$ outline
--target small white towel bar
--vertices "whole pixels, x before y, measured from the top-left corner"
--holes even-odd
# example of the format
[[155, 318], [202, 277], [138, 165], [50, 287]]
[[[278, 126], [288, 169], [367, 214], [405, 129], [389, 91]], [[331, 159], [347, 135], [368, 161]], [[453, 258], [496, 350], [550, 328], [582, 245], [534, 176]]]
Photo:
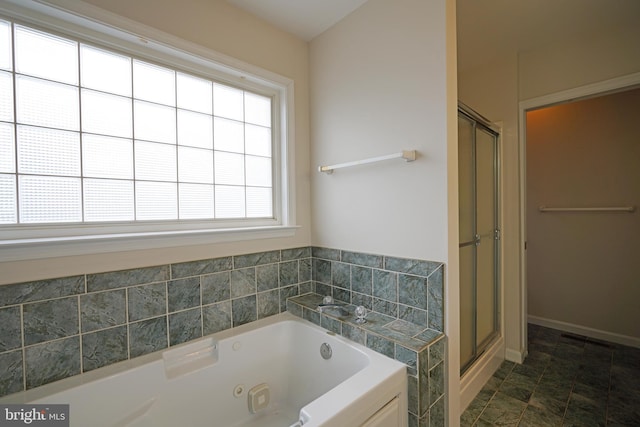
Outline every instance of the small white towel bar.
[[552, 207], [540, 206], [538, 211], [543, 212], [628, 212], [630, 213], [635, 211], [636, 207], [634, 206], [608, 207]]
[[378, 162], [392, 159], [401, 158], [408, 162], [414, 161], [416, 158], [416, 150], [411, 150], [407, 151], [403, 150], [402, 152], [389, 155], [371, 158], [349, 162], [342, 163], [334, 165], [326, 166], [319, 166], [317, 171], [329, 174], [336, 169], [360, 165]]

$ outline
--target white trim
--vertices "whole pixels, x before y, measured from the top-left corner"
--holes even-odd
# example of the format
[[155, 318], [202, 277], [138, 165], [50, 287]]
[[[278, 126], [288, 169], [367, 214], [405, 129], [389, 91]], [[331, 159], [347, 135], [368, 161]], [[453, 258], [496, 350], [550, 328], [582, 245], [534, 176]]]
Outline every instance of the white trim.
[[[526, 111], [521, 102], [519, 108], [519, 143], [518, 145], [519, 167], [518, 173], [520, 198], [519, 203], [520, 214], [519, 247], [520, 278], [519, 282], [520, 290], [520, 337], [518, 345], [526, 353], [528, 347], [527, 332], [527, 312], [528, 308], [527, 297], [527, 257], [526, 252], [527, 230], [526, 198]], [[513, 349], [508, 349], [507, 353], [511, 356], [517, 355], [518, 351]], [[514, 354], [508, 353], [513, 352]]]
[[528, 317], [528, 321], [533, 324], [572, 333], [595, 339], [637, 348], [640, 348], [640, 338], [601, 330], [556, 320], [548, 319], [536, 316], [530, 315]]
[[504, 360], [504, 340], [501, 336], [496, 342], [487, 349], [483, 354], [469, 369], [460, 380], [460, 409], [462, 413], [482, 389], [487, 382], [500, 366]]
[[505, 352], [505, 360], [521, 364], [523, 363], [526, 357], [527, 353], [524, 349], [519, 351], [514, 349], [506, 349]]
[[274, 96], [274, 119], [277, 123], [273, 156], [274, 170], [274, 214], [277, 220], [213, 221], [208, 223], [195, 221], [158, 224], [151, 223], [127, 224], [85, 224], [75, 227], [69, 225], [0, 227], [0, 253], [3, 261], [10, 261], [74, 255], [202, 244], [293, 236], [296, 228], [295, 177], [295, 145], [294, 82], [290, 79], [118, 15], [79, 0], [0, 0], [0, 13], [27, 23], [136, 56], [171, 65], [200, 75], [215, 76], [216, 80]]
[[298, 226], [277, 226], [275, 227], [258, 227], [231, 229], [207, 230], [195, 230], [172, 232], [139, 233], [87, 236], [74, 239], [40, 239], [17, 243], [7, 247], [0, 247], [0, 258], [4, 262], [93, 254], [175, 247], [274, 238], [285, 238], [294, 236]]
[[528, 318], [527, 309], [527, 259], [525, 245], [527, 237], [526, 232], [527, 225], [526, 210], [526, 114], [529, 110], [589, 97], [610, 92], [614, 92], [640, 84], [640, 72], [623, 76], [538, 97], [525, 100], [519, 102], [519, 143], [518, 147], [519, 151], [520, 210], [520, 261], [521, 265], [520, 272], [521, 310], [522, 327], [521, 336], [521, 347], [525, 356], [527, 351], [527, 322]]
[[504, 125], [503, 121], [493, 122], [493, 127], [498, 133], [498, 160], [497, 164], [498, 170], [498, 193], [499, 197], [498, 204], [498, 215], [499, 239], [498, 270], [498, 285], [499, 303], [497, 307], [499, 323], [500, 339], [503, 342], [501, 355], [506, 347], [506, 341], [504, 338], [506, 333], [505, 316], [505, 264], [504, 259], [505, 255], [504, 232], [505, 228], [504, 223], [506, 205], [504, 201], [503, 183], [504, 175]]
[[561, 103], [570, 102], [592, 96], [604, 94], [640, 84], [640, 72], [603, 81], [570, 89], [555, 93], [520, 101], [520, 110], [527, 110], [554, 105]]

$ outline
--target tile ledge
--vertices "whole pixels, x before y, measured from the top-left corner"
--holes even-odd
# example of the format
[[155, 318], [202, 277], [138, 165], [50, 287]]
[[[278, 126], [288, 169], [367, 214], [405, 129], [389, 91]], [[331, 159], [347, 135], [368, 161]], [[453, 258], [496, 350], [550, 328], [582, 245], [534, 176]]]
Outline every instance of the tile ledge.
[[[396, 344], [419, 352], [437, 342], [444, 337], [444, 333], [429, 328], [400, 319], [388, 316], [375, 312], [370, 311], [367, 317], [368, 322], [363, 324], [358, 324], [352, 317], [338, 316], [331, 312], [319, 313], [316, 308], [322, 301], [322, 295], [311, 293], [288, 298], [287, 302], [298, 305], [303, 309], [309, 310], [316, 313], [321, 317], [323, 316], [360, 329], [365, 332], [380, 336], [393, 342]], [[345, 308], [351, 312], [355, 310], [355, 305], [351, 304], [347, 304]], [[408, 333], [395, 326], [404, 324]], [[293, 311], [287, 310], [299, 317], [304, 317], [303, 315], [299, 315]]]

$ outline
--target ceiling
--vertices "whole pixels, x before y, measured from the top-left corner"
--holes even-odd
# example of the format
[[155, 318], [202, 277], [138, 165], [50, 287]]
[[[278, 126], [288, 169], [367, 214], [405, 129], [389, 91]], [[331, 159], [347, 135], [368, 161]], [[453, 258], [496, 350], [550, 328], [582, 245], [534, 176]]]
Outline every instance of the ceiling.
[[304, 40], [309, 41], [329, 28], [368, 0], [227, 0], [227, 2], [239, 7]]
[[[640, 0], [457, 0], [458, 54], [458, 69], [463, 70], [500, 55], [533, 49], [555, 41], [586, 36], [590, 33], [610, 30], [633, 25], [640, 25]], [[336, 23], [368, 0], [226, 0], [232, 4], [241, 8], [304, 40], [309, 41]]]

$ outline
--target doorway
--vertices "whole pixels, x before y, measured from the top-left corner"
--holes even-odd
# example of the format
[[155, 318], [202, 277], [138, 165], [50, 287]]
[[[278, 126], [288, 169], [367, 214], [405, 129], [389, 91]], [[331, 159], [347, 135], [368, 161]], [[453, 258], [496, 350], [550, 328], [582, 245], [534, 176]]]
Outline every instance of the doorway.
[[640, 236], [640, 225], [637, 212], [640, 190], [640, 148], [637, 115], [640, 110], [640, 87], [587, 97], [527, 112], [527, 243], [528, 321], [532, 323], [622, 344], [637, 342], [640, 335], [637, 310], [630, 302], [640, 298], [637, 278], [640, 273], [635, 247]]
[[461, 375], [465, 373], [482, 354], [499, 334], [499, 255], [500, 251], [499, 208], [499, 163], [498, 148], [499, 134], [490, 122], [468, 107], [459, 102], [458, 115], [458, 158], [459, 180], [459, 228], [460, 284], [460, 357]]
[[[526, 326], [528, 321], [540, 324], [545, 323], [528, 314], [528, 285], [527, 280], [528, 272], [527, 257], [528, 259], [527, 240], [528, 217], [527, 210], [527, 160], [526, 156], [527, 148], [527, 113], [545, 107], [562, 104], [577, 100], [592, 98], [617, 92], [640, 88], [640, 72], [582, 86], [543, 96], [519, 102], [519, 135], [520, 167], [521, 175], [525, 178], [520, 181], [520, 228], [521, 232], [520, 239], [520, 259], [522, 267], [520, 274], [520, 285], [522, 300], [521, 316], [523, 329], [523, 350], [526, 355], [527, 330]], [[602, 334], [599, 329], [581, 327], [577, 328], [566, 322], [552, 324], [548, 322], [544, 325], [595, 338], [616, 342], [618, 335], [613, 334]], [[627, 337], [623, 336], [622, 344], [629, 345], [635, 344], [627, 341]], [[558, 217], [557, 213], [551, 217]], [[549, 203], [546, 199], [544, 203]]]

